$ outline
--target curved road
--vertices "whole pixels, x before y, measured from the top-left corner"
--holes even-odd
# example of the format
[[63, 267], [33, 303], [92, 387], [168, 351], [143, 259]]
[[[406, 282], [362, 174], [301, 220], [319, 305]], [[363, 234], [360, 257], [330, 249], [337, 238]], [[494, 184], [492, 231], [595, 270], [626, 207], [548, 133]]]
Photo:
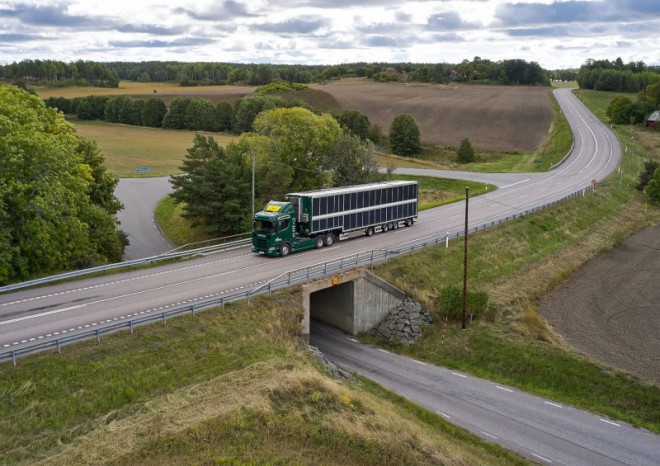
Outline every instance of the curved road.
[[[182, 263], [176, 263], [104, 277], [99, 277], [0, 295], [0, 349], [18, 348], [33, 341], [47, 340], [108, 324], [123, 318], [154, 312], [170, 307], [223, 295], [239, 289], [252, 288], [284, 272], [373, 249], [398, 247], [462, 230], [464, 205], [448, 205], [421, 213], [415, 226], [369, 237], [362, 237], [339, 243], [332, 247], [295, 254], [284, 259], [255, 256], [246, 248], [231, 250]], [[620, 154], [618, 143], [612, 133], [585, 108], [569, 90], [563, 89], [554, 92], [575, 134], [575, 148], [563, 165], [548, 173], [526, 175], [507, 180], [505, 174], [497, 183], [500, 189], [473, 199], [470, 204], [470, 218], [473, 226], [492, 221], [560, 199], [569, 194], [589, 187], [592, 179], [601, 180], [616, 169]], [[631, 434], [625, 440], [633, 443], [637, 441]], [[618, 434], [614, 433], [610, 444], [614, 444]]]

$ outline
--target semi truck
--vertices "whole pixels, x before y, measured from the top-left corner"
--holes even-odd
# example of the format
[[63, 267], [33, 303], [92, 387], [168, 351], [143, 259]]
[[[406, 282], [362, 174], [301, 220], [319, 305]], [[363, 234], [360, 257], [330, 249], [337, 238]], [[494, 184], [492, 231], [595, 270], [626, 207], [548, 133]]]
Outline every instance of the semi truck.
[[315, 248], [330, 246], [337, 240], [344, 240], [360, 232], [367, 236], [396, 229], [402, 226], [411, 226], [418, 216], [418, 181], [389, 181], [352, 186], [291, 193], [286, 195], [286, 201], [270, 201], [263, 210], [255, 214], [252, 236], [252, 252], [269, 256], [286, 256], [290, 253]]

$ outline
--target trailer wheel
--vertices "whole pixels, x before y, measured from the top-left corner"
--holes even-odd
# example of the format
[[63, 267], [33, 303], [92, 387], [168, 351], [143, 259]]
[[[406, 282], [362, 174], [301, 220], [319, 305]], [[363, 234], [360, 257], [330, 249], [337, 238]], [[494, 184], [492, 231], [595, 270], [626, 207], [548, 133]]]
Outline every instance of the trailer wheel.
[[319, 249], [323, 247], [324, 245], [324, 239], [322, 235], [320, 235], [316, 237], [315, 244], [316, 248]]
[[368, 227], [365, 232], [368, 237], [372, 236], [374, 233], [373, 227]]
[[285, 257], [291, 252], [291, 248], [289, 244], [290, 243], [285, 243], [281, 246], [280, 251], [280, 255], [281, 257]]
[[411, 218], [409, 218], [405, 220], [405, 224], [407, 228], [408, 227], [412, 225], [413, 223], [413, 219]]
[[387, 223], [386, 223], [382, 225], [382, 232], [384, 233], [388, 232], [389, 228], [389, 224]]
[[334, 242], [335, 238], [333, 233], [327, 233], [325, 237], [325, 244], [327, 247], [331, 246]]
[[392, 225], [392, 229], [395, 230], [397, 230], [399, 226], [398, 221], [394, 221]]

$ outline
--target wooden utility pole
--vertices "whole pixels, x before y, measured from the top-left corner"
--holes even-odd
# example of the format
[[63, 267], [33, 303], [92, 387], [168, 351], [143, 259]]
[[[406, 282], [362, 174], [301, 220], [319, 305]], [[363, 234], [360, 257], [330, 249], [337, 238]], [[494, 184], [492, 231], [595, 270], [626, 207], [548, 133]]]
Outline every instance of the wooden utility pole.
[[464, 244], [464, 265], [463, 288], [462, 318], [462, 329], [466, 329], [467, 293], [468, 262], [468, 216], [469, 194], [469, 188], [466, 186], [465, 215]]

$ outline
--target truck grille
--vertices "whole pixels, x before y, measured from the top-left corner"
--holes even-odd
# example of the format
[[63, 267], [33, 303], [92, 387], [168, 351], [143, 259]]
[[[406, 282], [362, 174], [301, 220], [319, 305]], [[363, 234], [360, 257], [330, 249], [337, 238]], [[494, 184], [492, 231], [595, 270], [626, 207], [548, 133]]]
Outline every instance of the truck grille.
[[263, 238], [254, 238], [253, 241], [254, 244], [257, 249], [261, 250], [265, 250], [267, 247], [267, 239]]

